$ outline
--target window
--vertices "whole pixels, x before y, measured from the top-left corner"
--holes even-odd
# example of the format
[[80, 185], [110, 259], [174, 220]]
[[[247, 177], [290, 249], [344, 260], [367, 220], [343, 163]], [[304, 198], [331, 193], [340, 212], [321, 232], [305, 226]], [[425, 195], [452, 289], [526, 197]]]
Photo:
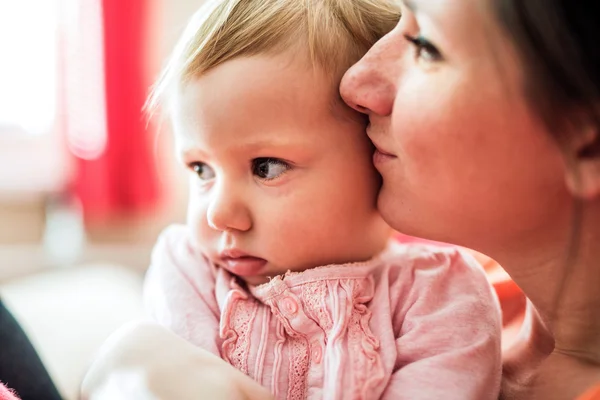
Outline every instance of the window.
[[[65, 112], [67, 106], [77, 103], [73, 98], [67, 98], [66, 84], [72, 84], [78, 65], [67, 67], [65, 61], [67, 55], [76, 60], [83, 59], [80, 54], [75, 54], [79, 48], [73, 49], [65, 39], [66, 28], [74, 28], [66, 34], [72, 35], [68, 39], [83, 41], [81, 32], [71, 32], [81, 27], [77, 4], [88, 3], [75, 0], [0, 0], [0, 197], [6, 197], [36, 195], [64, 190], [68, 179], [70, 158], [67, 144], [66, 125], [71, 122], [65, 117], [74, 114]], [[74, 27], [65, 23], [68, 17], [80, 24]], [[67, 72], [71, 78], [65, 79]]]
[[0, 52], [2, 59], [0, 66], [0, 125], [0, 135], [42, 135], [51, 133], [55, 119], [57, 91], [57, 33], [58, 27], [57, 0], [0, 0]]

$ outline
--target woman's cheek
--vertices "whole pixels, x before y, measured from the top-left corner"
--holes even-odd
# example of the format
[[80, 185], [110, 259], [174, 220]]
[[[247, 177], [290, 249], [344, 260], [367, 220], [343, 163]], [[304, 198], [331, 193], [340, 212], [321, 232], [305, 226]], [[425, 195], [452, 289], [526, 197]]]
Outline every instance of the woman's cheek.
[[[397, 105], [398, 111], [393, 114], [398, 115], [402, 115], [402, 118], [393, 119], [391, 129], [394, 139], [399, 164], [402, 168], [402, 173], [407, 174], [406, 179], [414, 175], [424, 174], [433, 167], [437, 161], [436, 155], [444, 157], [444, 154], [439, 155], [439, 148], [445, 148], [444, 139], [441, 130], [443, 129], [437, 121], [439, 116], [434, 113], [429, 112], [427, 105], [421, 106], [415, 101]], [[435, 175], [427, 175], [429, 180], [435, 179]]]

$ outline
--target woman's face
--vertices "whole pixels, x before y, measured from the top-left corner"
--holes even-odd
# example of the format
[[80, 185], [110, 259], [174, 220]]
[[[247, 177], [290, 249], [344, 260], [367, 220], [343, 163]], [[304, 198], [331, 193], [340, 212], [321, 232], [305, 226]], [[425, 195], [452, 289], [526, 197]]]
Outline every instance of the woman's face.
[[345, 76], [341, 84], [341, 93], [346, 103], [370, 116], [368, 135], [378, 149], [374, 156], [374, 162], [384, 181], [378, 204], [385, 219], [395, 228], [407, 234], [456, 243], [493, 254], [504, 247], [533, 246], [562, 236], [569, 221], [571, 198], [565, 184], [565, 169], [560, 152], [542, 123], [527, 103], [522, 90], [524, 77], [514, 49], [495, 19], [485, 0], [404, 0], [403, 16], [397, 27], [374, 46]]

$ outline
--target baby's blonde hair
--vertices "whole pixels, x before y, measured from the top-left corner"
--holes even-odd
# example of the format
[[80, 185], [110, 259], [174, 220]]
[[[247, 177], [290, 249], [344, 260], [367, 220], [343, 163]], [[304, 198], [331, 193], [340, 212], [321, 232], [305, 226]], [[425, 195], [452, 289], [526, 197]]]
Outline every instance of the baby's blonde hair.
[[313, 65], [317, 66], [333, 78], [333, 83], [337, 85], [344, 71], [361, 58], [377, 40], [393, 29], [400, 17], [400, 8], [397, 0], [210, 0], [194, 14], [181, 37], [167, 65], [154, 87], [146, 105], [150, 112], [156, 109], [165, 94], [229, 60], [239, 57], [259, 55], [276, 55], [303, 45]]

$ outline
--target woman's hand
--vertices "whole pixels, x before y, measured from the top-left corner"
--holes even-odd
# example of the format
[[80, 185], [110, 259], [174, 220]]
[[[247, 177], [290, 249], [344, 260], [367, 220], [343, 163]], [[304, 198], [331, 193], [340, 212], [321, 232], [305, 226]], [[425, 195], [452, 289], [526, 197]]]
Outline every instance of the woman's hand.
[[81, 398], [85, 400], [128, 400], [133, 398], [143, 400], [184, 400], [201, 399], [254, 400], [273, 399], [268, 391], [256, 382], [218, 357], [192, 345], [162, 327], [150, 322], [135, 322], [120, 329], [111, 336], [103, 346], [88, 372], [82, 384]]

